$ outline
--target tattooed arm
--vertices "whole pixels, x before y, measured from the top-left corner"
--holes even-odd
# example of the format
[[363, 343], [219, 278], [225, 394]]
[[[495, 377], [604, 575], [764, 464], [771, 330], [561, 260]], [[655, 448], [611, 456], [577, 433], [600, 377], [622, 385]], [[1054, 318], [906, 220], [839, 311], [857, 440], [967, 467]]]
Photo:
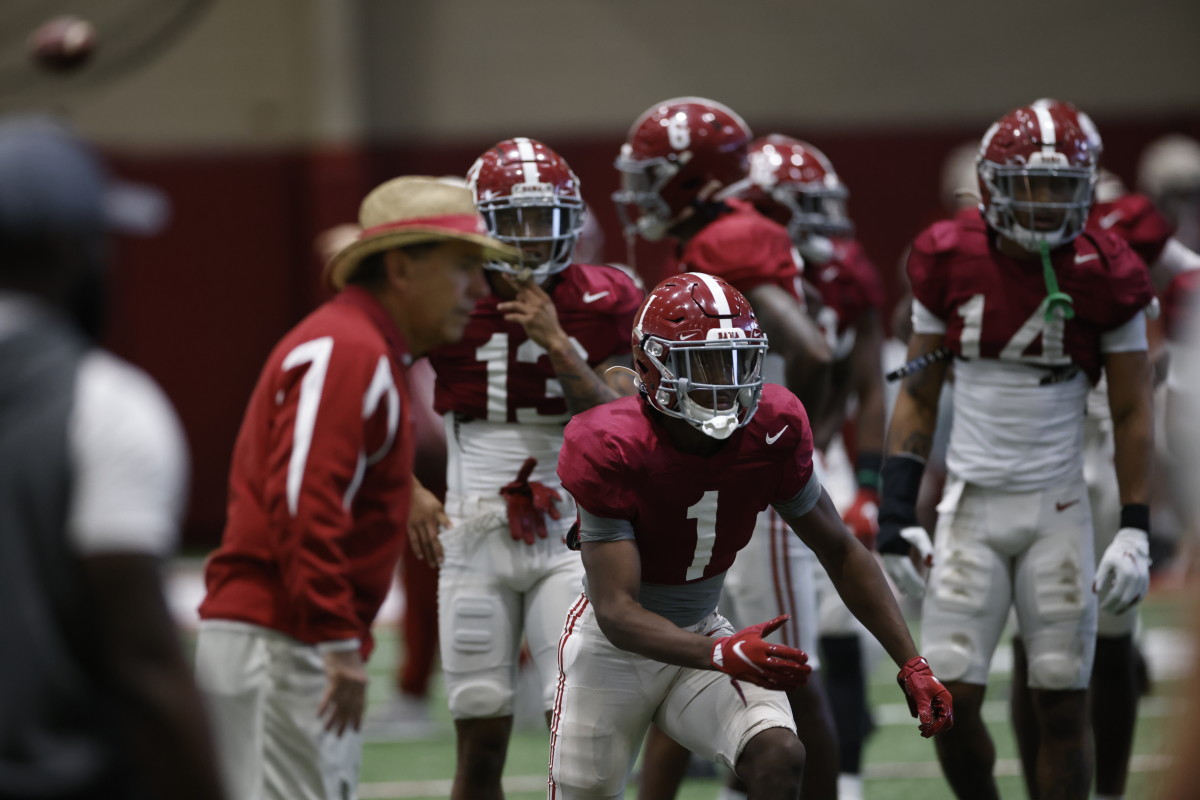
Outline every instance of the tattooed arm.
[[618, 371], [605, 377], [604, 372], [608, 367], [621, 365], [621, 359], [611, 359], [594, 370], [586, 362], [560, 324], [552, 298], [537, 283], [529, 282], [518, 286], [515, 299], [498, 304], [507, 321], [521, 323], [531, 339], [546, 350], [561, 386], [569, 412], [575, 414], [633, 392], [632, 381], [622, 378]]
[[[904, 455], [915, 457], [923, 462], [930, 455], [937, 419], [938, 403], [948, 364], [944, 361], [935, 361], [927, 367], [905, 378], [896, 400], [886, 441], [887, 456]], [[943, 334], [914, 334], [909, 343], [908, 360], [929, 354], [943, 345]]]

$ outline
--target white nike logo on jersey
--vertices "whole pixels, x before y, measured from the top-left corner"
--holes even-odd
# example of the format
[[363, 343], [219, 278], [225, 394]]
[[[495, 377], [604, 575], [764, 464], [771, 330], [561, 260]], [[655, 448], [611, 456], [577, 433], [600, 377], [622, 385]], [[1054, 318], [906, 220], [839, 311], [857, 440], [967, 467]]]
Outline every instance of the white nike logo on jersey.
[[582, 298], [584, 303], [591, 303], [608, 295], [609, 291], [608, 290], [596, 293], [584, 293]]
[[768, 445], [774, 444], [782, 435], [787, 429], [790, 425], [784, 425], [786, 426], [777, 433], [773, 435], [768, 434], [765, 438]]
[[1091, 254], [1083, 255], [1077, 254], [1073, 262], [1078, 265], [1089, 262], [1090, 261], [1099, 259], [1099, 253], [1089, 253]]
[[737, 641], [733, 647], [733, 652], [747, 664], [760, 673], [764, 670], [756, 664], [742, 652], [745, 642], [743, 641]]
[[1104, 229], [1110, 228], [1119, 220], [1123, 217], [1123, 212], [1120, 210], [1116, 210], [1104, 216], [1098, 221], [1099, 226]]

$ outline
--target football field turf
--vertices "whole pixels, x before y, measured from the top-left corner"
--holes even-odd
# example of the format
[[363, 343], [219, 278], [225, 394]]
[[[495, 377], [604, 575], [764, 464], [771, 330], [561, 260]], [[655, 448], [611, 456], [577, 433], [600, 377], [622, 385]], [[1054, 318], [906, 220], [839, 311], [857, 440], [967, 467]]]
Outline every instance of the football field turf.
[[[1142, 702], [1127, 800], [1152, 800], [1165, 763], [1165, 746], [1169, 741], [1181, 678], [1194, 669], [1195, 657], [1186, 630], [1190, 594], [1160, 589], [1144, 602], [1142, 644], [1150, 664], [1153, 690]], [[940, 773], [932, 743], [920, 737], [895, 680], [896, 668], [886, 660], [873, 670], [870, 687], [878, 727], [865, 752], [865, 797], [869, 800], [940, 800], [953, 798]], [[454, 768], [454, 738], [439, 680], [434, 687], [433, 730], [425, 739], [366, 742], [360, 796], [364, 798], [429, 799], [447, 797]], [[1006, 636], [995, 660], [985, 709], [997, 751], [997, 776], [1003, 798], [1025, 798], [1007, 713], [1010, 656]], [[528, 718], [514, 734], [505, 771], [506, 796], [511, 800], [529, 800], [546, 797], [547, 733]], [[378, 627], [380, 643], [371, 664], [370, 702], [374, 707], [387, 700], [393, 684], [391, 676], [398, 645], [391, 625]], [[713, 800], [718, 791], [718, 778], [688, 779], [679, 800]], [[632, 784], [628, 796], [637, 797]]]

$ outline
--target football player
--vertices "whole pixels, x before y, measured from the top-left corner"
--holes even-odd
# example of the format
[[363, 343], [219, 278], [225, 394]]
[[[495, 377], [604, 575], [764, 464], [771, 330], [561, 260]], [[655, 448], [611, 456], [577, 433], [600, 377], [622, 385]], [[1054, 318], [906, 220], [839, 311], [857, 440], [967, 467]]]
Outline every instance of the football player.
[[[823, 414], [813, 422], [814, 444], [828, 475], [839, 463], [847, 465], [840, 433], [853, 400], [854, 409], [854, 479], [842, 481], [830, 480], [830, 485], [857, 484], [853, 494], [829, 490], [846, 523], [867, 548], [873, 550], [877, 527], [879, 472], [882, 460], [885, 410], [881, 361], [882, 333], [879, 311], [883, 303], [883, 290], [878, 272], [853, 236], [853, 225], [846, 213], [848, 192], [826, 155], [809, 143], [774, 133], [750, 145], [748, 185], [742, 196], [768, 217], [785, 226], [805, 262], [806, 297], [818, 307], [814, 316], [834, 355], [830, 396]], [[866, 696], [866, 667], [859, 626], [833, 591], [819, 592], [819, 632], [826, 688], [838, 726], [839, 798], [861, 797], [861, 753], [872, 724]], [[741, 566], [736, 566], [730, 580], [750, 592], [770, 591], [770, 582], [749, 575], [750, 580], [739, 581]], [[744, 557], [737, 564], [752, 563]]]
[[[1116, 614], [1102, 608], [1098, 616], [1098, 636], [1092, 675], [1092, 725], [1095, 742], [1097, 797], [1103, 800], [1119, 800], [1124, 794], [1136, 724], [1138, 699], [1142, 689], [1138, 663], [1142, 658], [1133, 640], [1138, 618], [1136, 605]], [[1101, 169], [1086, 230], [1108, 230], [1125, 240], [1150, 268], [1151, 279], [1160, 290], [1188, 281], [1186, 276], [1200, 267], [1200, 257], [1174, 238], [1171, 224], [1159, 213], [1147, 195], [1128, 192], [1117, 177]], [[1113, 464], [1113, 423], [1107, 401], [1107, 387], [1103, 377], [1088, 395], [1084, 434], [1084, 471], [1093, 522], [1097, 558], [1112, 543], [1119, 530], [1120, 511], [1119, 490]], [[1038, 744], [1037, 728], [1030, 699], [1021, 682], [1026, 673], [1026, 653], [1021, 637], [1014, 638], [1014, 689], [1010, 697], [1014, 727], [1031, 797], [1037, 798], [1034, 768]], [[1083, 117], [1087, 116], [1070, 104], [1045, 97], [1033, 105]], [[1092, 146], [1099, 160], [1103, 147], [1098, 130], [1090, 123], [1085, 127], [1093, 136]]]
[[[1106, 230], [1085, 230], [1097, 178], [1098, 138], [1090, 119], [1067, 106], [1037, 103], [1013, 110], [992, 125], [982, 140], [977, 163], [981, 201], [979, 213], [965, 212], [928, 228], [915, 240], [906, 265], [914, 296], [910, 359], [927, 358], [929, 365], [906, 379], [893, 413], [883, 473], [879, 547], [898, 586], [917, 595], [926, 589], [914, 561], [931, 567], [922, 613], [923, 639], [934, 667], [947, 676], [962, 717], [954, 732], [936, 742], [944, 772], [959, 798], [997, 798], [992, 743], [980, 716], [990, 660], [1011, 606], [1015, 608], [1028, 660], [1027, 676], [1040, 736], [1033, 776], [1040, 797], [1086, 798], [1093, 769], [1086, 695], [1095, 648], [1097, 608], [1120, 613], [1139, 601], [1148, 583], [1149, 480], [1152, 458], [1152, 400], [1143, 309], [1154, 299], [1147, 269], [1122, 238]], [[1096, 566], [1082, 450], [1085, 399], [1102, 370], [1107, 375], [1120, 497], [1120, 529]], [[948, 453], [948, 477], [937, 521], [936, 553], [913, 513], [916, 495], [933, 432], [947, 354], [955, 355], [954, 418]]]
[[[657, 103], [634, 120], [615, 164], [621, 175], [622, 189], [613, 195], [628, 238], [636, 235], [653, 242], [668, 237], [676, 243], [674, 271], [697, 271], [722, 277], [748, 297], [783, 363], [785, 383], [811, 409], [821, 409], [827, 395], [831, 351], [815, 322], [808, 316], [797, 278], [804, 263], [784, 227], [757, 212], [750, 203], [734, 196], [745, 187], [751, 131], [739, 114], [716, 101], [687, 96]], [[816, 670], [816, 603], [811, 560], [780, 519], [767, 510], [750, 552], [727, 586], [732, 604], [734, 595], [743, 619], [789, 615], [790, 621], [779, 630], [782, 641], [807, 651]], [[801, 738], [814, 756], [805, 779], [807, 792], [821, 797], [836, 790], [836, 738], [831, 717], [818, 679], [791, 691]], [[675, 796], [688, 756], [654, 731], [648, 741], [639, 794], [649, 800], [667, 800]]]
[[541, 683], [548, 720], [557, 672], [557, 646], [564, 616], [578, 593], [583, 569], [578, 557], [562, 544], [575, 512], [573, 498], [559, 490], [555, 470], [565, 424], [571, 415], [634, 391], [630, 376], [610, 367], [628, 364], [627, 332], [644, 291], [618, 267], [573, 264], [573, 251], [583, 225], [584, 205], [578, 179], [560, 154], [532, 138], [512, 138], [489, 148], [471, 167], [467, 179], [490, 235], [520, 251], [518, 261], [487, 263], [486, 276], [492, 292], [475, 306], [462, 340], [430, 353], [435, 372], [434, 405], [445, 421], [448, 456], [445, 506], [421, 486], [415, 489], [410, 527], [416, 553], [438, 566], [439, 640], [448, 701], [456, 732], [458, 757], [451, 797], [461, 800], [501, 797], [501, 776], [511, 731], [519, 652], [524, 636]]
[[550, 798], [620, 797], [641, 739], [652, 722], [687, 749], [728, 766], [746, 783], [752, 797], [796, 797], [806, 759], [785, 694], [779, 692], [805, 682], [810, 671], [804, 651], [763, 638], [788, 622], [786, 615], [736, 631], [716, 609], [724, 575], [752, 534], [759, 513], [770, 504], [814, 553], [852, 609], [901, 668], [899, 681], [927, 738], [950, 728], [953, 716], [951, 698], [918, 654], [877, 562], [848, 532], [813, 471], [811, 430], [802, 404], [782, 386], [762, 383], [761, 367], [768, 342], [747, 299], [723, 279], [701, 273], [685, 273], [664, 280], [641, 304], [631, 336], [639, 393], [579, 414], [568, 424], [558, 467], [564, 486], [577, 500], [580, 517], [577, 537], [586, 574], [585, 589], [569, 612], [559, 647], [560, 676], [551, 734]]

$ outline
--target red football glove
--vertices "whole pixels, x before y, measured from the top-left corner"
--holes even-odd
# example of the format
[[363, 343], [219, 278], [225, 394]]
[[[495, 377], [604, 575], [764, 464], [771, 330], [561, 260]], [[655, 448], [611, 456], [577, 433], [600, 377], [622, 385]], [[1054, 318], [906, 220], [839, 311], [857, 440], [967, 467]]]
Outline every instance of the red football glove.
[[875, 489], [860, 487], [852, 504], [843, 516], [843, 521], [860, 542], [868, 549], [874, 551], [876, 538], [879, 528], [878, 518], [879, 502], [879, 494]]
[[899, 684], [905, 693], [912, 717], [919, 719], [919, 729], [923, 737], [929, 738], [953, 726], [953, 716], [952, 697], [939, 679], [935, 677], [925, 659], [919, 656], [908, 661], [900, 671], [897, 678]]
[[803, 651], [783, 645], [766, 642], [762, 638], [778, 628], [789, 619], [787, 614], [770, 621], [745, 628], [730, 636], [718, 638], [715, 642], [711, 657], [711, 663], [714, 668], [739, 680], [744, 680], [762, 687], [775, 690], [788, 690], [805, 684], [812, 670], [807, 663], [808, 657]]
[[510, 532], [513, 539], [531, 545], [539, 538], [548, 537], [543, 514], [547, 514], [556, 521], [562, 516], [554, 504], [562, 499], [557, 491], [540, 482], [527, 480], [538, 463], [534, 457], [528, 457], [520, 469], [516, 480], [501, 487], [498, 493], [505, 498]]

